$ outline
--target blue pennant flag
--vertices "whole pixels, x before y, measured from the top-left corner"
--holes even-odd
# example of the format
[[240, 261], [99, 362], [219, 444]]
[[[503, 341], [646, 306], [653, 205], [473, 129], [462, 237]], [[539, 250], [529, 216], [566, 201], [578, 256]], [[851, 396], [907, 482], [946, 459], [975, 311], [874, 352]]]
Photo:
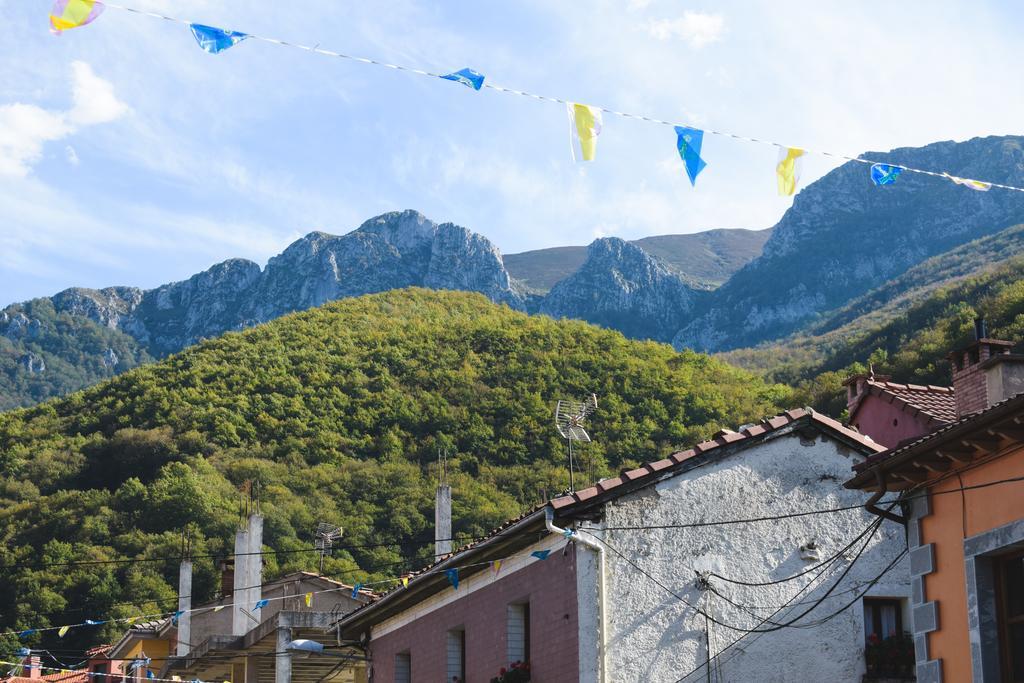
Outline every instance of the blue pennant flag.
[[255, 604], [254, 609], [261, 609], [269, 604], [269, 599], [261, 599]]
[[903, 171], [902, 167], [879, 163], [871, 165], [870, 172], [871, 180], [877, 186], [893, 184]]
[[691, 182], [691, 185], [695, 185], [696, 179], [700, 172], [706, 167], [706, 163], [700, 156], [703, 135], [703, 131], [693, 128], [676, 126], [674, 129], [677, 135], [677, 148], [680, 156], [684, 162], [687, 174]]
[[191, 31], [200, 47], [205, 51], [212, 54], [216, 54], [233, 46], [247, 38], [249, 34], [198, 24], [190, 24]]
[[549, 555], [551, 551], [549, 550], [540, 550], [531, 552], [531, 556], [536, 558], [540, 560], [546, 560]]
[[445, 571], [446, 576], [453, 587], [457, 590], [459, 585], [459, 577], [457, 568], [453, 568]]
[[102, 620], [96, 620], [86, 619], [84, 623], [87, 625], [100, 625], [106, 622]]
[[150, 670], [147, 670], [146, 675], [147, 679], [154, 679], [155, 677], [154, 673]]
[[31, 649], [22, 647], [16, 651], [17, 656], [22, 658], [31, 656]]
[[19, 639], [24, 639], [36, 634], [38, 632], [37, 629], [32, 628], [21, 631], [18, 635]]
[[351, 595], [352, 599], [357, 599], [359, 594], [360, 589], [363, 587], [363, 583], [356, 583], [352, 591]]
[[486, 77], [473, 69], [465, 68], [458, 71], [441, 76], [442, 79], [454, 81], [462, 84], [475, 90], [480, 91]]
[[171, 619], [172, 625], [177, 626], [180, 618], [185, 612], [180, 610], [175, 612]]

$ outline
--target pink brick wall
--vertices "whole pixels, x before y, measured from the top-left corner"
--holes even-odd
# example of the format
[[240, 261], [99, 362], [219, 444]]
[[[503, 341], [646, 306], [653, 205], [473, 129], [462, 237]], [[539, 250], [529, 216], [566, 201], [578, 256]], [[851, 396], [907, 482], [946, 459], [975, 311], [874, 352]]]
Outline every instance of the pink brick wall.
[[928, 433], [932, 430], [924, 416], [913, 416], [875, 395], [868, 395], [862, 399], [854, 418], [854, 425], [861, 433], [869, 436], [875, 441], [888, 447], [893, 447], [901, 441]]
[[444, 683], [447, 679], [446, 656], [446, 633], [454, 629], [465, 629], [466, 683], [487, 683], [507, 664], [507, 608], [510, 603], [530, 602], [530, 651], [533, 683], [565, 683], [578, 680], [578, 630], [575, 554], [570, 547], [570, 552], [552, 551], [547, 560], [533, 562], [519, 571], [499, 576], [498, 580], [383, 636], [372, 638], [369, 648], [372, 661], [372, 683], [393, 683], [395, 654], [409, 651], [412, 663], [412, 679], [417, 683]]

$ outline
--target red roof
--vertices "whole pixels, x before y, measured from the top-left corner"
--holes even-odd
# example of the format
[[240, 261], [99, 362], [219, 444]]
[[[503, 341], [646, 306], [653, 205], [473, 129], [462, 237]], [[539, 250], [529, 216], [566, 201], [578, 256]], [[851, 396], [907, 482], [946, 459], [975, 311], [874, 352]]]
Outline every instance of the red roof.
[[[855, 476], [843, 484], [847, 488], [854, 488], [874, 490], [874, 480], [871, 475], [875, 470], [888, 471], [896, 470], [903, 466], [910, 466], [914, 458], [950, 443], [959, 440], [969, 439], [974, 435], [1007, 418], [1012, 419], [1016, 428], [1024, 414], [1024, 393], [1001, 401], [982, 411], [971, 414], [948, 424], [932, 432], [872, 456], [860, 463], [854, 465]], [[990, 434], [986, 434], [984, 439], [995, 438]]]
[[1, 679], [6, 683], [87, 683], [89, 676], [87, 671], [70, 671], [47, 674], [45, 674], [37, 678], [31, 678], [20, 676]]
[[[872, 454], [887, 450], [884, 446], [875, 442], [868, 437], [810, 408], [788, 410], [780, 415], [762, 420], [759, 424], [745, 426], [738, 431], [724, 430], [715, 435], [713, 439], [698, 444], [689, 450], [677, 452], [664, 459], [646, 464], [641, 467], [624, 472], [618, 477], [602, 481], [594, 486], [551, 500], [553, 509], [560, 511], [573, 505], [620, 494], [661, 477], [665, 472], [681, 466], [706, 453], [726, 455], [725, 447], [744, 442], [754, 442], [804, 422], [812, 423], [827, 430]], [[625, 483], [631, 486], [620, 489]]]
[[[865, 383], [867, 388], [862, 396], [872, 395], [882, 398], [906, 411], [921, 413], [935, 422], [943, 424], [955, 421], [957, 417], [954, 391], [952, 387], [929, 385], [904, 384], [875, 379], [867, 379]], [[858, 403], [850, 412], [852, 417], [860, 403], [858, 398]]]

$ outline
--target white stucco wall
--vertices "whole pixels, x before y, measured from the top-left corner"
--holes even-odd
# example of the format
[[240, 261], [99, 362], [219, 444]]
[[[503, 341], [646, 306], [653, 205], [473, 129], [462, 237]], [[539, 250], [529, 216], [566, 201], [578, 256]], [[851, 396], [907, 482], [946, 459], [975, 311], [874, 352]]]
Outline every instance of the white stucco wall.
[[[602, 526], [643, 526], [755, 517], [864, 503], [863, 493], [842, 489], [856, 454], [824, 435], [808, 441], [791, 432], [620, 498], [606, 506]], [[815, 540], [822, 560], [834, 554], [878, 518], [862, 509], [776, 521], [701, 528], [633, 531], [609, 530], [602, 533], [610, 544], [691, 603], [705, 607], [721, 622], [741, 628], [754, 628], [760, 619], [695, 586], [695, 571], [708, 571], [754, 583], [789, 577], [817, 563], [801, 559], [800, 546]], [[610, 682], [675, 682], [705, 662], [705, 618], [674, 598], [611, 551], [607, 551]], [[726, 649], [711, 680], [735, 682], [859, 682], [864, 671], [862, 603], [859, 599], [851, 608], [826, 623], [806, 629], [787, 628], [777, 632], [745, 636], [737, 645], [724, 649], [742, 634], [711, 624], [712, 653]], [[800, 621], [806, 622], [831, 614], [861, 592], [849, 592], [879, 574], [905, 547], [903, 527], [886, 520], [833, 596]], [[796, 580], [767, 587], [747, 587], [711, 579], [717, 590], [763, 618], [792, 598], [818, 571]], [[905, 557], [867, 594], [903, 598], [909, 597], [909, 574]], [[794, 602], [802, 604], [821, 596], [847, 566], [854, 553], [849, 553]], [[596, 584], [596, 562], [579, 563], [580, 598]], [[580, 607], [581, 650], [585, 649], [583, 634], [595, 632], [597, 612]], [[810, 605], [801, 604], [773, 618], [785, 622]], [[582, 664], [580, 681], [596, 681], [596, 673]], [[685, 680], [708, 681], [704, 669]], [[580, 661], [597, 659], [593, 648]]]

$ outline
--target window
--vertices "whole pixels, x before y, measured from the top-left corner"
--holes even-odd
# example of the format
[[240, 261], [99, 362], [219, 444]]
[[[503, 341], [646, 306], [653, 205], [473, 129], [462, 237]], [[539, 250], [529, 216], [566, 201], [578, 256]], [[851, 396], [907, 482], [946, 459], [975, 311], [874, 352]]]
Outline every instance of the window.
[[465, 669], [465, 631], [461, 629], [456, 630], [447, 631], [447, 681], [451, 683], [455, 682], [464, 683]]
[[395, 683], [411, 683], [412, 679], [411, 674], [411, 656], [409, 652], [400, 653], [395, 655], [394, 679]]
[[1015, 683], [1024, 681], [1024, 553], [1018, 552], [1013, 555], [999, 559], [996, 564], [996, 591], [1001, 655], [1004, 674], [1003, 680]]
[[880, 598], [863, 598], [864, 614], [865, 656], [867, 670], [865, 679], [912, 678], [915, 666], [915, 656], [912, 638], [909, 633], [904, 633], [902, 621], [903, 603], [900, 599]]
[[507, 627], [507, 656], [509, 665], [519, 662], [527, 663], [530, 658], [530, 608], [528, 603], [508, 604]]
[[865, 639], [867, 643], [883, 641], [896, 635], [902, 635], [902, 609], [900, 601], [895, 599], [864, 598], [864, 615]]

